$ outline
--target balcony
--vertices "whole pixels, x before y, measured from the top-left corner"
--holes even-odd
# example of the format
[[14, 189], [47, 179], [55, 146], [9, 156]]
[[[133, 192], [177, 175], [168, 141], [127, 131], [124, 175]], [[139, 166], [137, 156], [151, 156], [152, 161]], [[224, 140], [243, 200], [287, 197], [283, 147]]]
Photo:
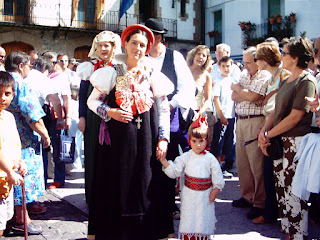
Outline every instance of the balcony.
[[[119, 11], [108, 11], [104, 13], [96, 20], [97, 16], [97, 9], [93, 8], [85, 11], [80, 10], [73, 14], [76, 16], [72, 19], [72, 8], [70, 4], [63, 3], [59, 4], [40, 4], [38, 3], [27, 10], [26, 6], [18, 6], [8, 9], [2, 9], [0, 12], [0, 25], [18, 26], [28, 28], [59, 29], [69, 31], [75, 31], [98, 32], [104, 30], [113, 31], [120, 34], [128, 25], [139, 23], [139, 15], [131, 14], [125, 14], [119, 22]], [[173, 19], [158, 18], [163, 22], [165, 27], [168, 31], [165, 37], [177, 38], [177, 21]]]
[[250, 46], [254, 46], [264, 41], [266, 38], [271, 37], [275, 37], [279, 42], [284, 38], [286, 38], [291, 37], [296, 35], [296, 21], [290, 21], [290, 20], [289, 16], [287, 16], [280, 22], [276, 22], [273, 24], [268, 23], [258, 24], [260, 25], [245, 23], [245, 26], [240, 26], [242, 30], [242, 48], [245, 49]]

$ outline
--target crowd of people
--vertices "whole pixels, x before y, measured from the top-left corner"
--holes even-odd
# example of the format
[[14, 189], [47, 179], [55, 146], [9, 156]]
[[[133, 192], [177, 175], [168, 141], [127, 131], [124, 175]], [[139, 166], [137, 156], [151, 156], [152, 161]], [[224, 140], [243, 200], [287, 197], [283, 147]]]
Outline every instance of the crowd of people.
[[[46, 206], [36, 201], [47, 188], [48, 166], [52, 158], [54, 169], [53, 183], [48, 188], [53, 189], [63, 187], [68, 170], [62, 156], [61, 136], [66, 134], [74, 138], [75, 146], [74, 167], [85, 167], [85, 194], [89, 210], [88, 239], [163, 239], [175, 236], [173, 222], [174, 214], [179, 210], [175, 204], [175, 196], [180, 193], [181, 200], [179, 234], [179, 239], [213, 239], [216, 220], [214, 202], [225, 183], [223, 179], [232, 177], [235, 162], [239, 178], [241, 198], [233, 201], [231, 206], [250, 209], [246, 217], [256, 224], [268, 224], [281, 219], [281, 231], [287, 234], [287, 240], [308, 240], [308, 199], [313, 210], [310, 221], [319, 222], [319, 188], [311, 194], [310, 199], [296, 194], [297, 190], [309, 191], [308, 187], [299, 185], [299, 181], [294, 181], [295, 172], [299, 167], [300, 145], [311, 132], [318, 133], [320, 122], [319, 89], [320, 37], [313, 43], [305, 37], [293, 37], [280, 43], [272, 37], [254, 47], [250, 47], [243, 52], [243, 66], [232, 61], [230, 46], [223, 43], [216, 46], [216, 63], [211, 59], [209, 47], [199, 45], [189, 51], [185, 59], [181, 53], [164, 46], [164, 37], [167, 31], [159, 20], [151, 18], [144, 25], [132, 24], [122, 32], [121, 36], [109, 31], [103, 31], [94, 38], [89, 55], [90, 61], [78, 63], [63, 53], [30, 51], [29, 55], [20, 51], [12, 51], [7, 57], [4, 49], [0, 47], [0, 143], [0, 211], [0, 235], [9, 231], [23, 232], [23, 225], [26, 220], [28, 234], [41, 234], [41, 229], [31, 221], [29, 215], [46, 212]], [[25, 220], [22, 203], [22, 188], [25, 189], [27, 212]], [[275, 146], [280, 146], [281, 154], [274, 158]], [[84, 140], [84, 161], [81, 155]], [[308, 178], [306, 174], [298, 177]]]

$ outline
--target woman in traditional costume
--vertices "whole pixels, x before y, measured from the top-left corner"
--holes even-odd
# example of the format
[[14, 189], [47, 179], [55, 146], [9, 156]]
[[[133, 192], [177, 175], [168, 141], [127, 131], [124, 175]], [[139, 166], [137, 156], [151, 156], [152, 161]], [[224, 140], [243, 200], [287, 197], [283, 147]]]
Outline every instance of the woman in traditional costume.
[[[88, 57], [92, 58], [90, 61], [81, 63], [77, 68], [77, 73], [81, 80], [79, 95], [79, 119], [78, 128], [84, 135], [85, 175], [85, 189], [86, 201], [90, 210], [91, 216], [94, 216], [95, 206], [94, 204], [90, 204], [90, 196], [93, 196], [92, 189], [95, 159], [97, 154], [104, 154], [104, 150], [109, 147], [102, 141], [99, 145], [99, 133], [101, 118], [98, 116], [87, 107], [87, 97], [91, 94], [93, 87], [90, 83], [89, 79], [93, 72], [100, 68], [113, 65], [113, 59], [115, 54], [121, 52], [120, 36], [110, 31], [103, 31], [95, 36]], [[88, 238], [95, 234], [94, 220], [91, 220], [88, 229]]]
[[90, 201], [94, 203], [97, 210], [94, 217], [95, 225], [95, 239], [153, 239], [147, 233], [146, 221], [150, 202], [148, 198], [149, 186], [151, 179], [151, 168], [156, 159], [165, 156], [170, 135], [170, 113], [168, 101], [166, 95], [173, 91], [173, 85], [165, 75], [150, 68], [144, 64], [143, 58], [149, 51], [154, 41], [154, 35], [146, 26], [135, 24], [126, 28], [121, 35], [121, 42], [127, 54], [115, 56], [117, 64], [99, 69], [92, 74], [90, 81], [94, 88], [87, 102], [89, 108], [104, 120], [100, 125], [99, 139], [106, 142], [109, 146], [102, 155], [97, 153], [95, 164], [93, 184], [93, 197]]

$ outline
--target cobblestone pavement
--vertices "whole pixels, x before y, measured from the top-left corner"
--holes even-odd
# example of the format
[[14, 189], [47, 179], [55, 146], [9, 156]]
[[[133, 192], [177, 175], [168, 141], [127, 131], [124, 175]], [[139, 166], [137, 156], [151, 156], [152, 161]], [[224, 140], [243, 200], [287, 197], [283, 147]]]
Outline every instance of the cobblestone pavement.
[[[84, 198], [84, 189], [83, 170], [79, 171], [73, 171], [67, 178], [65, 186], [63, 188], [52, 190], [47, 190], [43, 196], [38, 200], [47, 206], [47, 212], [43, 214], [30, 216], [36, 224], [42, 227], [43, 234], [35, 236], [29, 236], [29, 240], [40, 240], [44, 239], [53, 240], [77, 240], [86, 239], [88, 210]], [[262, 240], [273, 239], [284, 240], [286, 235], [280, 232], [280, 222], [272, 224], [258, 225], [254, 224], [246, 218], [247, 209], [239, 209], [231, 206], [232, 200], [240, 198], [239, 185], [237, 176], [231, 179], [226, 179], [226, 185], [223, 191], [220, 193], [216, 202], [216, 216], [218, 221], [216, 225], [216, 230], [214, 240]], [[320, 225], [309, 224], [309, 239], [316, 240], [320, 240]], [[20, 236], [9, 236], [2, 239], [21, 239], [25, 239]], [[179, 221], [175, 221], [175, 228], [178, 229]]]

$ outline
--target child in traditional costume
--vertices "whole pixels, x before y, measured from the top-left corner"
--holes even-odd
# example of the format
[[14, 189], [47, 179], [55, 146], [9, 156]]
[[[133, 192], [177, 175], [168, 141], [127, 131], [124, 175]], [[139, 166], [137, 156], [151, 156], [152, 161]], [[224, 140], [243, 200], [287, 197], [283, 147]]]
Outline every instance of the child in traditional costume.
[[179, 238], [189, 240], [212, 239], [214, 234], [216, 220], [215, 213], [214, 201], [220, 191], [225, 185], [221, 169], [218, 161], [210, 152], [206, 151], [208, 144], [208, 138], [209, 134], [208, 125], [206, 120], [206, 116], [199, 116], [197, 120], [193, 122], [189, 129], [188, 133], [189, 143], [192, 149], [178, 157], [174, 161], [168, 161], [164, 158], [159, 159], [163, 166], [163, 171], [171, 178], [176, 178], [184, 175], [184, 183], [182, 180], [181, 202], [181, 206], [180, 210], [181, 214], [181, 218], [179, 228]]

